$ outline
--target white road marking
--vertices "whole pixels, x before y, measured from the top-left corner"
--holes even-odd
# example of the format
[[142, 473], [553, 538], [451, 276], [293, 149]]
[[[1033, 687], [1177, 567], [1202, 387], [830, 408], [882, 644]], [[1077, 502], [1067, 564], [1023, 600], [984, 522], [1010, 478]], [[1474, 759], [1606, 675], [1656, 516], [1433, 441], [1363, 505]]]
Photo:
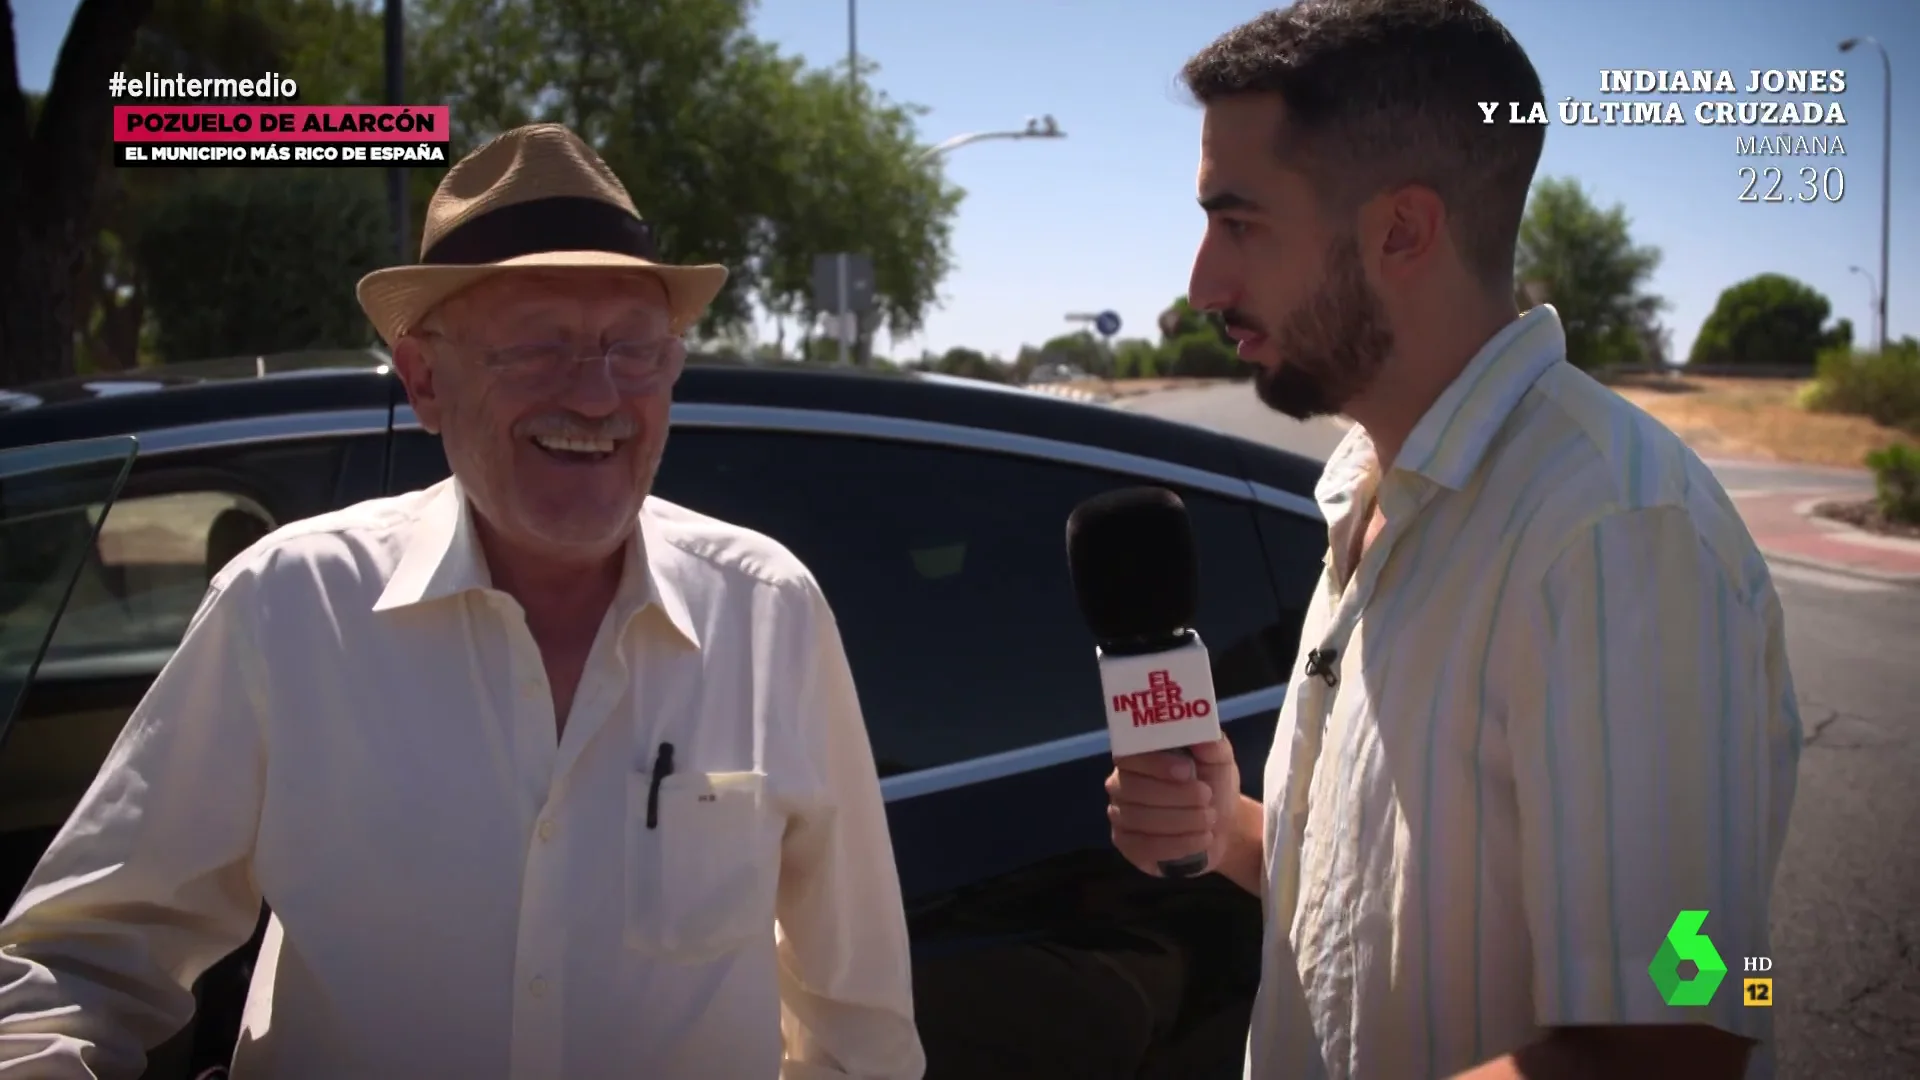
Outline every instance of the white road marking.
[[1870, 490], [1863, 493], [1849, 488], [1788, 486], [1751, 488], [1743, 487], [1729, 487], [1724, 489], [1730, 498], [1752, 498], [1776, 496], [1817, 496], [1810, 502], [1816, 503], [1863, 497], [1872, 494]]

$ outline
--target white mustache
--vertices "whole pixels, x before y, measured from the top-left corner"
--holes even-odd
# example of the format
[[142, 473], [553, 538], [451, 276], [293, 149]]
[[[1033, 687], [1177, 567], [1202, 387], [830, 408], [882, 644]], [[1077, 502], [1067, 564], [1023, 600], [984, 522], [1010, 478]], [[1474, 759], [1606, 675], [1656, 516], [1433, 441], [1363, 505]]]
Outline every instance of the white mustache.
[[615, 414], [596, 421], [569, 413], [549, 413], [530, 418], [518, 425], [518, 435], [530, 438], [566, 438], [586, 440], [626, 440], [638, 434], [636, 421], [624, 414]]

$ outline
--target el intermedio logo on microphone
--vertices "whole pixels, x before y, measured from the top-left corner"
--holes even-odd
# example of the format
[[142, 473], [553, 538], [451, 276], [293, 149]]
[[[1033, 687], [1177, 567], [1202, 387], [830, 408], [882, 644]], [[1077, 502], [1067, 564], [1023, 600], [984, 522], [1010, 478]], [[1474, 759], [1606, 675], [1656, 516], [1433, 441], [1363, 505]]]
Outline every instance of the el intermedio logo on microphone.
[[1216, 696], [1208, 653], [1195, 633], [1183, 646], [1147, 654], [1125, 655], [1099, 654], [1099, 667], [1110, 740], [1116, 756], [1171, 749], [1215, 741], [1221, 734]]
[[1212, 703], [1203, 697], [1197, 700], [1187, 700], [1180, 685], [1169, 670], [1165, 668], [1149, 672], [1147, 688], [1135, 692], [1115, 695], [1110, 710], [1115, 713], [1131, 712], [1134, 727], [1205, 717], [1212, 713]]

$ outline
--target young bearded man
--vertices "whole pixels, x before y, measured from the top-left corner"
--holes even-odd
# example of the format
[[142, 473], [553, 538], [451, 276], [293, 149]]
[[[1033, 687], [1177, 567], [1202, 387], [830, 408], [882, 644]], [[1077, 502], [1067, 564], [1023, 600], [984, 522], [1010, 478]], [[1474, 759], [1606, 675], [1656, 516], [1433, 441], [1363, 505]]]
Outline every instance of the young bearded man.
[[1518, 312], [1513, 275], [1517, 234], [1545, 129], [1485, 119], [1480, 102], [1540, 102], [1541, 81], [1512, 35], [1471, 0], [1306, 0], [1232, 30], [1188, 63], [1184, 80], [1205, 108], [1198, 190], [1208, 223], [1190, 279], [1190, 302], [1223, 317], [1265, 403], [1295, 419], [1342, 413], [1357, 424], [1330, 459], [1316, 494], [1330, 528], [1328, 563], [1304, 624], [1301, 659], [1266, 762], [1263, 805], [1243, 797], [1230, 742], [1121, 760], [1108, 783], [1114, 842], [1140, 868], [1205, 849], [1212, 868], [1265, 900], [1264, 977], [1253, 1014], [1246, 1073], [1256, 1080], [1622, 1077], [1734, 1078], [1768, 1073], [1769, 1009], [1743, 1008], [1735, 976], [1703, 1007], [1668, 1006], [1648, 971], [1681, 911], [1708, 911], [1707, 931], [1727, 965], [1768, 952], [1768, 899], [1794, 793], [1800, 732], [1778, 601], [1763, 560], [1714, 476], [1673, 434], [1569, 364], [1559, 315], [1549, 306]]

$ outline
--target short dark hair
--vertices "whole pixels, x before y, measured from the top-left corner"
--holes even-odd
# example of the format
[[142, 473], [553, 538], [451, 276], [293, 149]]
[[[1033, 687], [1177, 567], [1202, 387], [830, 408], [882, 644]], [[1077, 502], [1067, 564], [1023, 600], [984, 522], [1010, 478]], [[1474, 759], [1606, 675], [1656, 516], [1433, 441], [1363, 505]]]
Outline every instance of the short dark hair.
[[[1470, 0], [1301, 0], [1231, 30], [1185, 63], [1181, 80], [1202, 105], [1241, 95], [1278, 94], [1286, 111], [1277, 149], [1297, 159], [1323, 201], [1342, 212], [1395, 185], [1418, 183], [1435, 189], [1447, 206], [1453, 234], [1468, 267], [1490, 287], [1510, 283], [1520, 221], [1544, 143], [1544, 125], [1507, 123], [1508, 102], [1519, 102], [1524, 112], [1545, 99], [1538, 74], [1518, 42], [1481, 4]], [[1478, 102], [1500, 102], [1495, 123], [1488, 124]]]

